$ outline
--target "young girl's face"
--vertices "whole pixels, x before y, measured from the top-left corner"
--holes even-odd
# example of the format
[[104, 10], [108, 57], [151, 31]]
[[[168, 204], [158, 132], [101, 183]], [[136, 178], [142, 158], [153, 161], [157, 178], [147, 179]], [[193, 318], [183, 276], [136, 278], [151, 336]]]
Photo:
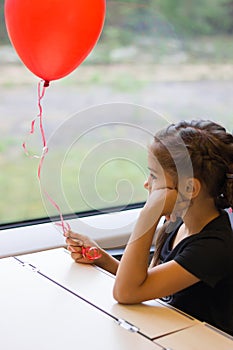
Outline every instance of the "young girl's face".
[[175, 187], [173, 177], [165, 171], [164, 170], [161, 166], [156, 157], [149, 151], [148, 154], [148, 163], [149, 175], [147, 180], [144, 184], [144, 188], [146, 188], [149, 192], [150, 193], [155, 190], [166, 188], [173, 188]]

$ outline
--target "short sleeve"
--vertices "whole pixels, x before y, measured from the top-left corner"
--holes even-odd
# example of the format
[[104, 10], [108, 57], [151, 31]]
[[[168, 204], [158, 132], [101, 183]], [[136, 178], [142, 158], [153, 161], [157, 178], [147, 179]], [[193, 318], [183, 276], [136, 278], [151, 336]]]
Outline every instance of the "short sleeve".
[[224, 240], [218, 237], [203, 237], [194, 240], [185, 246], [183, 250], [173, 259], [185, 269], [197, 277], [204, 282], [213, 287], [226, 275], [228, 270], [230, 261], [229, 254], [229, 248]]

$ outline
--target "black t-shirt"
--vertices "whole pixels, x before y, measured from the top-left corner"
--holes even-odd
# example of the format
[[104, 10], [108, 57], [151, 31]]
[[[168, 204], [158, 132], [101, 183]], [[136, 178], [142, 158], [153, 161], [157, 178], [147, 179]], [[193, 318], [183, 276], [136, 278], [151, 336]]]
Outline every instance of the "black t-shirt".
[[173, 240], [182, 222], [179, 222], [176, 227], [169, 235], [161, 251], [161, 261], [164, 262], [174, 260], [188, 271], [200, 279], [199, 282], [175, 294], [162, 299], [173, 306], [202, 321], [204, 321], [228, 333], [233, 335], [233, 234], [228, 215], [225, 211], [221, 211], [220, 216], [216, 218], [209, 223], [198, 233], [187, 237], [180, 242], [171, 250]]

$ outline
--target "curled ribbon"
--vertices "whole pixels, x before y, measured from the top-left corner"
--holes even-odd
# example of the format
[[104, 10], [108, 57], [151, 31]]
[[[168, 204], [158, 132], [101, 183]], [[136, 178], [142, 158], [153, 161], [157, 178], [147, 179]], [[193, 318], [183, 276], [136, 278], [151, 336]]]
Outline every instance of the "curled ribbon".
[[87, 258], [87, 259], [92, 261], [98, 259], [103, 255], [100, 253], [98, 248], [94, 246], [84, 246], [84, 242], [82, 240], [72, 237], [67, 237], [70, 238], [77, 243], [77, 247], [81, 248], [81, 253], [83, 258]]
[[98, 259], [103, 255], [99, 252], [98, 248], [94, 247], [87, 246], [87, 247], [82, 246], [82, 248], [81, 249], [83, 258], [87, 258], [87, 259], [92, 261]]
[[41, 134], [42, 142], [43, 147], [41, 156], [34, 155], [30, 155], [26, 145], [26, 141], [22, 144], [24, 151], [26, 155], [32, 158], [38, 158], [40, 159], [38, 167], [38, 171], [37, 174], [40, 186], [42, 190], [46, 197], [54, 207], [55, 207], [59, 214], [61, 223], [56, 223], [57, 226], [61, 226], [63, 231], [63, 233], [70, 230], [70, 226], [69, 223], [65, 222], [62, 213], [61, 209], [57, 203], [55, 202], [44, 188], [42, 188], [41, 181], [41, 172], [46, 154], [48, 153], [48, 150], [46, 138], [44, 130], [43, 121], [43, 111], [41, 103], [43, 98], [45, 94], [46, 89], [49, 85], [49, 83], [50, 82], [41, 80], [38, 84], [38, 105], [39, 113], [35, 119], [31, 122], [31, 130], [30, 128], [29, 136], [33, 134], [34, 134], [35, 128], [36, 119], [38, 118], [39, 120], [40, 134]]
[[[35, 128], [36, 119], [39, 118], [39, 124], [43, 147], [41, 156], [34, 155], [30, 155], [26, 145], [26, 141], [22, 144], [25, 154], [30, 157], [35, 158], [40, 158], [37, 174], [40, 186], [42, 190], [46, 197], [55, 208], [58, 212], [60, 217], [60, 223], [56, 223], [57, 226], [61, 226], [64, 233], [71, 230], [69, 223], [64, 220], [60, 206], [55, 202], [44, 188], [42, 188], [41, 181], [41, 172], [46, 154], [48, 153], [48, 148], [45, 134], [43, 124], [43, 109], [41, 103], [43, 98], [45, 94], [46, 89], [49, 85], [49, 82], [41, 80], [38, 84], [38, 105], [39, 113], [35, 119], [31, 123], [31, 128], [28, 136], [34, 134]], [[95, 260], [103, 256], [99, 252], [98, 248], [94, 247], [87, 246], [87, 247], [82, 246], [82, 256], [90, 260]]]

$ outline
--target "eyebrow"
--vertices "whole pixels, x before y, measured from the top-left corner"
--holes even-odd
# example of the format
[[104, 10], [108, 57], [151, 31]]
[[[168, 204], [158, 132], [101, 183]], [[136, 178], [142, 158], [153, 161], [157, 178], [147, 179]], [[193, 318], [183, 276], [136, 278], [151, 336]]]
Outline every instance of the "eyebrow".
[[157, 174], [158, 174], [157, 171], [149, 167], [148, 166], [148, 170], [149, 170], [154, 173]]

